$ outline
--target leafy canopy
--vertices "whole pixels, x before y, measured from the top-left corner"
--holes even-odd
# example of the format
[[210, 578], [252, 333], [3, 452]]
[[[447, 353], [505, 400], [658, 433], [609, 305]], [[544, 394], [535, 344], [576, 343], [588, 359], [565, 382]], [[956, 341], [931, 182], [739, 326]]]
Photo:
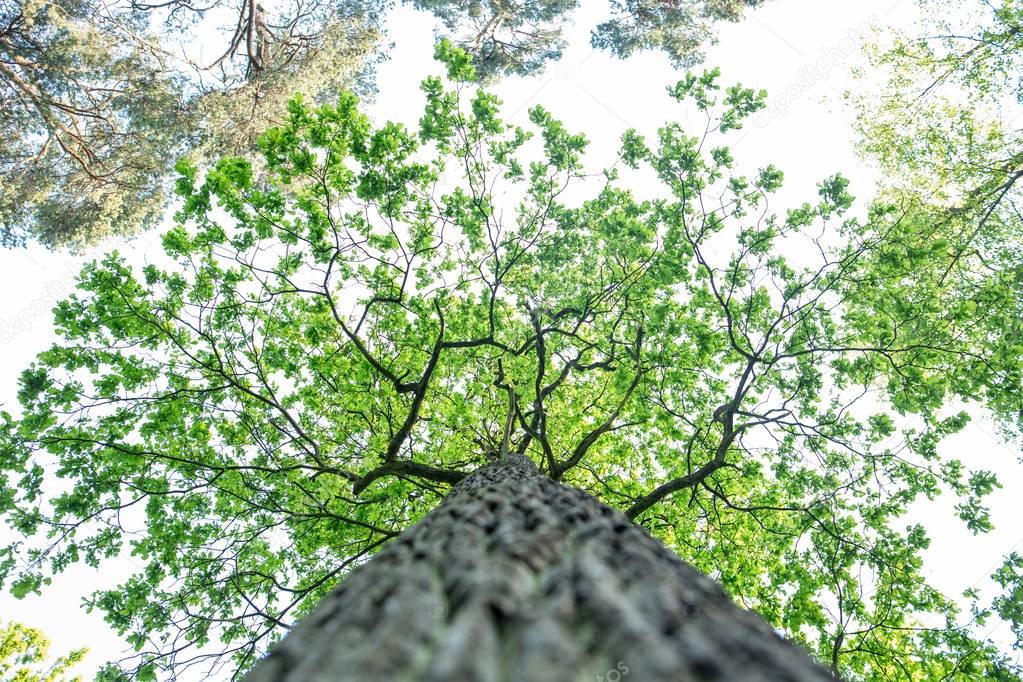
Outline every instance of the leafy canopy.
[[0, 553], [0, 574], [18, 596], [41, 590], [53, 574], [80, 560], [95, 565], [129, 551], [142, 568], [126, 582], [87, 599], [136, 650], [120, 667], [142, 680], [225, 662], [242, 670], [349, 571], [439, 502], [450, 485], [503, 451], [524, 452], [546, 473], [616, 505], [850, 680], [1018, 678], [1017, 672], [925, 578], [926, 530], [900, 519], [914, 501], [947, 492], [960, 499], [960, 516], [978, 533], [990, 527], [982, 499], [998, 481], [939, 451], [942, 438], [963, 428], [968, 417], [944, 408], [950, 398], [971, 396], [983, 382], [987, 349], [959, 330], [960, 316], [871, 293], [928, 264], [928, 252], [892, 253], [906, 214], [881, 204], [857, 220], [845, 178], [825, 178], [811, 201], [776, 215], [767, 204], [784, 177], [773, 164], [745, 173], [725, 144], [767, 97], [743, 86], [722, 87], [716, 70], [686, 77], [668, 90], [680, 107], [706, 119], [699, 135], [668, 122], [651, 138], [627, 130], [616, 167], [592, 175], [584, 167], [585, 139], [538, 105], [524, 127], [501, 120], [499, 99], [474, 85], [472, 56], [444, 41], [436, 48], [448, 76], [424, 80], [425, 108], [417, 130], [369, 121], [348, 92], [331, 106], [291, 101], [285, 122], [261, 136], [262, 168], [232, 156], [203, 168], [179, 163], [177, 225], [162, 237], [166, 259], [136, 267], [115, 252], [83, 268], [75, 293], [54, 309], [59, 340], [21, 376], [19, 416], [3, 415], [0, 448], [0, 511], [22, 539]]

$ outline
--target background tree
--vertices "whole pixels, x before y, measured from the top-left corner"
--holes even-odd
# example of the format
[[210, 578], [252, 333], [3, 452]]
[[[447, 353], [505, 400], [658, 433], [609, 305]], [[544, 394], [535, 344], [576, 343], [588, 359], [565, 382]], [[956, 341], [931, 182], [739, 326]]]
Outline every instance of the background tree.
[[539, 106], [530, 111], [531, 131], [501, 122], [497, 98], [468, 84], [477, 76], [468, 55], [441, 42], [450, 82], [425, 80], [426, 107], [416, 134], [394, 123], [372, 126], [349, 93], [331, 107], [291, 102], [286, 122], [262, 136], [263, 168], [229, 157], [204, 170], [180, 163], [178, 225], [162, 239], [168, 259], [136, 268], [114, 253], [82, 270], [77, 292], [55, 308], [59, 342], [22, 375], [18, 418], [5, 414], [0, 439], [0, 509], [22, 539], [3, 550], [0, 565], [15, 594], [28, 594], [76, 560], [95, 564], [129, 550], [143, 567], [136, 576], [89, 599], [137, 650], [123, 665], [143, 679], [165, 669], [247, 667], [352, 569], [439, 503], [453, 483], [504, 452], [532, 459], [544, 476], [598, 497], [637, 521], [728, 592], [849, 679], [1018, 679], [1018, 672], [991, 643], [972, 638], [969, 619], [924, 580], [925, 530], [900, 518], [914, 500], [947, 491], [961, 499], [961, 516], [980, 531], [988, 526], [982, 498], [998, 481], [938, 452], [938, 442], [965, 426], [967, 415], [947, 413], [946, 400], [973, 390], [959, 370], [989, 351], [925, 321], [944, 312], [902, 304], [874, 310], [859, 301], [871, 280], [887, 275], [876, 258], [897, 243], [904, 214], [882, 204], [856, 220], [844, 178], [827, 178], [814, 201], [777, 216], [766, 205], [783, 176], [773, 165], [743, 173], [723, 142], [766, 98], [739, 85], [720, 91], [716, 71], [684, 78], [668, 92], [707, 122], [697, 136], [670, 122], [649, 143], [636, 131], [626, 132], [617, 169], [588, 175], [581, 161], [586, 142]]
[[[414, 6], [431, 12], [441, 19], [453, 41], [472, 55], [477, 75], [485, 80], [506, 74], [528, 75], [536, 72], [552, 59], [557, 59], [565, 45], [562, 35], [562, 27], [578, 4], [578, 0], [478, 0], [467, 3], [453, 3], [446, 0], [414, 0]], [[703, 58], [702, 48], [714, 39], [714, 23], [722, 21], [739, 22], [745, 9], [763, 5], [763, 0], [645, 0], [640, 2], [611, 2], [611, 17], [594, 28], [591, 42], [594, 47], [604, 49], [621, 58], [646, 50], [664, 50], [676, 67], [691, 67]]]
[[12, 622], [0, 627], [0, 680], [7, 682], [81, 682], [81, 676], [67, 677], [68, 671], [82, 660], [87, 652], [85, 648], [77, 649], [61, 657], [50, 663], [46, 662], [50, 643], [41, 631]]
[[197, 62], [198, 47], [172, 48], [176, 41], [196, 41], [190, 31], [202, 32], [198, 41], [208, 50], [218, 25], [217, 16], [219, 1], [199, 12], [189, 3], [120, 6], [89, 0], [3, 0], [0, 4], [0, 99], [5, 111], [0, 142], [0, 237], [5, 245], [23, 243], [29, 236], [51, 246], [78, 247], [112, 234], [133, 234], [160, 221], [167, 204], [167, 160], [188, 152], [249, 152], [256, 136], [296, 91], [313, 97], [353, 83], [376, 39], [373, 30], [347, 10], [332, 8], [328, 18], [325, 7], [295, 2], [279, 17], [241, 21], [249, 15], [239, 12], [237, 31], [209, 64]]
[[[0, 0], [0, 100], [7, 114], [0, 126], [0, 241], [9, 246], [34, 238], [50, 246], [80, 247], [112, 234], [135, 234], [163, 218], [169, 186], [166, 159], [189, 153], [195, 158], [252, 152], [256, 138], [283, 110], [286, 100], [299, 91], [312, 101], [331, 101], [342, 87], [370, 88], [368, 76], [378, 42], [382, 14], [392, 3], [376, 0], [329, 3], [322, 0], [291, 0], [266, 9], [255, 0], [216, 0], [198, 5], [186, 0], [103, 2], [96, 0]], [[561, 28], [576, 5], [576, 0], [454, 3], [416, 0], [415, 7], [432, 11], [473, 55], [481, 77], [535, 73], [562, 50]], [[676, 63], [689, 63], [697, 58], [699, 45], [711, 36], [711, 20], [739, 18], [738, 4], [706, 0], [683, 0], [660, 5], [655, 14], [643, 7], [617, 8], [616, 22], [626, 21], [632, 12], [646, 39], [639, 41], [625, 30], [594, 41], [624, 57], [637, 49], [665, 48]]]
[[[907, 215], [890, 247], [878, 253], [877, 262], [889, 275], [864, 287], [862, 300], [870, 307], [909, 302], [914, 308], [946, 312], [921, 318], [929, 332], [970, 339], [972, 345], [986, 350], [961, 368], [959, 381], [992, 411], [1007, 438], [1018, 440], [1023, 426], [1023, 273], [1023, 217], [1020, 212], [1023, 171], [1023, 130], [1019, 125], [1023, 95], [1023, 6], [1014, 0], [962, 3], [921, 0], [923, 27], [914, 34], [897, 33], [871, 48], [869, 54], [874, 72], [883, 75], [879, 88], [871, 88], [857, 98], [862, 150], [884, 170], [884, 197]], [[1023, 586], [1019, 557], [1013, 552], [993, 577], [1007, 591], [987, 608], [975, 607], [981, 619], [993, 612], [1010, 621], [1020, 646], [1021, 619], [1017, 598]]]
[[612, 0], [613, 16], [594, 30], [592, 40], [593, 46], [609, 50], [617, 56], [624, 58], [638, 51], [653, 49], [665, 50], [675, 67], [690, 67], [702, 60], [702, 48], [713, 34], [713, 24], [722, 21], [735, 22], [741, 20], [744, 10], [762, 5], [766, 0], [707, 0], [703, 2], [648, 0]]
[[884, 74], [882, 89], [863, 93], [859, 99], [862, 149], [885, 170], [886, 198], [912, 217], [903, 228], [898, 247], [906, 253], [927, 252], [929, 265], [915, 270], [895, 295], [909, 297], [917, 305], [942, 306], [969, 323], [958, 328], [988, 346], [994, 363], [976, 370], [983, 373], [989, 389], [975, 391], [995, 411], [1009, 435], [1023, 424], [1023, 406], [1018, 358], [1023, 350], [1018, 341], [1023, 335], [1023, 220], [1019, 211], [1023, 172], [1023, 133], [1019, 126], [1023, 57], [1023, 8], [1015, 0], [963, 3], [921, 0], [924, 22], [919, 35], [896, 34], [891, 42], [873, 46], [869, 54], [876, 73]]
[[0, 7], [0, 98], [4, 111], [0, 141], [0, 216], [4, 244], [20, 242], [28, 232], [50, 244], [73, 242], [80, 233], [100, 236], [116, 229], [129, 233], [156, 222], [164, 202], [157, 179], [166, 172], [164, 159], [181, 151], [176, 134], [188, 127], [182, 120], [174, 84], [163, 77], [156, 61], [140, 50], [119, 43], [117, 36], [84, 22], [84, 15], [95, 8], [76, 1], [58, 4], [5, 0]]
[[467, 3], [453, 3], [447, 0], [414, 0], [415, 8], [430, 11], [438, 17], [455, 42], [472, 54], [478, 76], [486, 80], [508, 74], [525, 76], [538, 72], [547, 62], [559, 58], [565, 45], [562, 35], [562, 27], [568, 16], [579, 5], [578, 0], [528, 0], [521, 2], [502, 0], [479, 0]]

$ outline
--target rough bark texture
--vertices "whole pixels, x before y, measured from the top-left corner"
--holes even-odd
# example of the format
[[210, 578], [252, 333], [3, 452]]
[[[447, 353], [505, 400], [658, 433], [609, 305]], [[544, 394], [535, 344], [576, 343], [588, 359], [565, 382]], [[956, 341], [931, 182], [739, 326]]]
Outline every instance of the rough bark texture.
[[481, 682], [663, 682], [715, 681], [814, 682], [834, 679], [798, 648], [782, 640], [762, 619], [736, 606], [715, 583], [692, 568], [624, 516], [590, 496], [540, 475], [528, 458], [514, 457], [482, 468], [458, 484], [442, 504], [353, 573], [251, 671], [244, 682], [408, 681]]

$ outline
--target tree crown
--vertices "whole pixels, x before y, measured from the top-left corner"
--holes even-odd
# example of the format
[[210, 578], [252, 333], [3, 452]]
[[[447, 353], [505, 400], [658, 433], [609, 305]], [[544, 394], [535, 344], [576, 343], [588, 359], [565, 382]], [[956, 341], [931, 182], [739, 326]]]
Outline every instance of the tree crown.
[[[449, 485], [504, 452], [529, 456], [543, 472], [620, 507], [737, 597], [851, 679], [883, 679], [896, 669], [927, 677], [1014, 679], [1015, 671], [991, 643], [973, 639], [954, 602], [927, 585], [920, 556], [928, 542], [924, 529], [900, 521], [912, 501], [946, 490], [961, 498], [960, 515], [978, 533], [990, 527], [982, 499], [998, 481], [938, 452], [940, 439], [963, 428], [968, 418], [945, 407], [954, 396], [969, 397], [994, 376], [983, 347], [972, 346], [969, 315], [898, 298], [904, 274], [927, 266], [928, 253], [896, 250], [907, 214], [894, 205], [877, 205], [855, 219], [847, 181], [839, 175], [821, 181], [815, 199], [778, 216], [767, 205], [783, 176], [772, 164], [744, 174], [724, 142], [765, 104], [766, 93], [739, 86], [722, 87], [716, 70], [684, 77], [668, 93], [706, 122], [697, 136], [670, 122], [651, 139], [626, 130], [618, 165], [595, 175], [585, 171], [585, 140], [539, 105], [530, 110], [528, 128], [503, 121], [498, 98], [477, 86], [471, 56], [443, 40], [436, 49], [448, 75], [424, 80], [425, 108], [417, 130], [368, 120], [352, 93], [320, 106], [293, 99], [284, 122], [259, 137], [262, 165], [231, 156], [205, 168], [179, 163], [177, 225], [163, 236], [166, 261], [136, 267], [114, 252], [82, 269], [77, 292], [54, 309], [60, 340], [21, 376], [19, 418], [4, 414], [0, 439], [0, 508], [24, 540], [5, 548], [0, 567], [16, 595], [35, 591], [74, 561], [97, 564], [128, 550], [145, 567], [125, 583], [88, 599], [138, 652], [122, 664], [141, 680], [192, 665], [246, 667], [340, 578], [437, 503]], [[936, 613], [943, 626], [923, 626]]]

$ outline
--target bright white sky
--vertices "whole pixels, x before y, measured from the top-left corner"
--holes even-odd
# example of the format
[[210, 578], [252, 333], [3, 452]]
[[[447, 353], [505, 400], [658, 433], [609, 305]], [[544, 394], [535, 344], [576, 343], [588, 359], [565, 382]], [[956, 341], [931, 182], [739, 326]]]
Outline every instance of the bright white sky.
[[[850, 112], [843, 105], [842, 92], [852, 86], [849, 71], [859, 58], [859, 46], [872, 25], [912, 25], [916, 10], [914, 0], [775, 0], [737, 25], [722, 27], [719, 44], [710, 50], [706, 64], [721, 67], [723, 82], [768, 89], [770, 106], [731, 144], [734, 156], [756, 168], [771, 162], [786, 171], [785, 189], [774, 202], [777, 207], [814, 197], [816, 181], [840, 170], [853, 181], [853, 192], [865, 200], [871, 194], [876, 175], [854, 154]], [[538, 78], [510, 79], [493, 88], [505, 102], [505, 117], [524, 124], [528, 107], [540, 103], [591, 140], [590, 166], [600, 168], [613, 161], [621, 131], [632, 126], [647, 134], [681, 113], [663, 89], [680, 78], [662, 54], [643, 54], [622, 62], [590, 48], [587, 33], [607, 11], [603, 2], [583, 0], [563, 59]], [[989, 498], [996, 530], [986, 536], [972, 537], [941, 499], [918, 512], [934, 538], [926, 561], [934, 584], [952, 596], [970, 586], [988, 586], [987, 578], [1006, 552], [1023, 547], [1023, 532], [1018, 525], [1023, 505], [1015, 492], [1023, 488], [1019, 453], [999, 440], [990, 424], [978, 419], [965, 433], [945, 443], [946, 452], [962, 458], [971, 469], [986, 468], [999, 472], [1005, 487]], [[0, 291], [9, 292], [0, 301], [0, 409], [14, 409], [17, 377], [37, 353], [54, 341], [49, 309], [73, 288], [73, 278], [83, 261], [115, 248], [139, 261], [159, 253], [159, 237], [155, 232], [130, 241], [111, 241], [81, 258], [34, 248], [0, 252]], [[81, 672], [89, 676], [103, 661], [118, 657], [123, 645], [98, 614], [87, 614], [78, 606], [83, 596], [102, 586], [110, 586], [133, 570], [130, 561], [98, 572], [79, 567], [58, 578], [43, 596], [17, 601], [5, 594], [0, 597], [0, 620], [15, 620], [44, 630], [54, 642], [54, 654], [84, 644], [92, 649]], [[388, 26], [395, 45], [379, 72], [379, 94], [371, 109], [376, 120], [397, 119], [413, 126], [421, 114], [420, 79], [439, 70], [432, 61], [433, 22], [430, 16], [402, 7], [391, 15]], [[994, 634], [1008, 638], [1004, 625]]]

